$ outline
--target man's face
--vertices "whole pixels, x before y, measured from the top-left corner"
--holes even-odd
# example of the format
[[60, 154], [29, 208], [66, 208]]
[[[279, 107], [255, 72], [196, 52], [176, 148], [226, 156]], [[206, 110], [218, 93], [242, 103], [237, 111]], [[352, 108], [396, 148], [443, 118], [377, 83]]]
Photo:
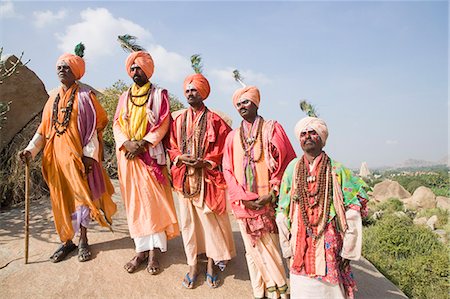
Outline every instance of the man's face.
[[133, 65], [130, 68], [131, 73], [133, 81], [139, 86], [141, 87], [147, 83], [148, 81], [148, 79], [145, 73], [139, 66]]
[[300, 133], [300, 144], [303, 151], [308, 152], [312, 152], [321, 150], [323, 147], [321, 138], [315, 130], [310, 128], [307, 128]]
[[203, 100], [199, 93], [196, 89], [192, 87], [188, 87], [186, 90], [186, 94], [187, 102], [192, 106], [196, 106], [203, 102]]
[[62, 61], [59, 61], [56, 67], [58, 77], [61, 83], [62, 83], [67, 86], [69, 86], [73, 84], [74, 81], [75, 83], [75, 76], [71, 70], [69, 66], [66, 62]]
[[241, 99], [236, 105], [239, 113], [241, 117], [247, 120], [251, 119], [252, 120], [256, 117], [258, 108], [254, 103], [247, 99]]

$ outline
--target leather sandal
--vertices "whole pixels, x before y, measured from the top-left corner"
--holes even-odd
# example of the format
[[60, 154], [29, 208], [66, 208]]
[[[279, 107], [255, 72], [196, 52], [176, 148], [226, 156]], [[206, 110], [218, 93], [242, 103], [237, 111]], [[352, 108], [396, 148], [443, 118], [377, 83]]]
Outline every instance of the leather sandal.
[[124, 269], [129, 273], [134, 273], [139, 267], [139, 266], [147, 260], [147, 256], [142, 259], [140, 259], [138, 255], [135, 255], [129, 262], [124, 265]]
[[64, 244], [63, 244], [54, 252], [50, 258], [50, 260], [54, 263], [60, 262], [61, 261], [71, 252], [76, 249], [76, 245], [72, 242], [71, 241]]
[[87, 261], [91, 259], [91, 252], [90, 252], [88, 243], [84, 242], [80, 243], [79, 242], [78, 251], [78, 260], [79, 262], [83, 262]]

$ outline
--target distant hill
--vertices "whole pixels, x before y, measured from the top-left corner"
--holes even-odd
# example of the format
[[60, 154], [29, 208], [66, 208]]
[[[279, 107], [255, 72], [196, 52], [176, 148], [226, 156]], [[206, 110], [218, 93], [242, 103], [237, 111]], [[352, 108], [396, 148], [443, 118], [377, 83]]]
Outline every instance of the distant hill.
[[423, 160], [413, 159], [409, 159], [399, 164], [395, 165], [396, 168], [401, 168], [420, 167], [428, 167], [442, 164], [446, 164], [444, 163], [434, 162]]
[[439, 164], [446, 165], [450, 167], [450, 156], [448, 155], [442, 158], [442, 159], [438, 161]]
[[437, 161], [429, 161], [417, 159], [408, 159], [401, 163], [389, 166], [374, 167], [371, 171], [382, 171], [380, 172], [396, 170], [409, 171], [425, 171], [446, 170], [450, 168], [449, 156], [448, 155]]

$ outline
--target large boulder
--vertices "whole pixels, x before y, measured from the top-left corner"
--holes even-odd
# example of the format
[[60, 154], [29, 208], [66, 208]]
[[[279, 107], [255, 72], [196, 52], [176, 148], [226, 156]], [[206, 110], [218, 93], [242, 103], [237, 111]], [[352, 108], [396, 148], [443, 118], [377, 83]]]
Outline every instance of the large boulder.
[[441, 196], [437, 196], [436, 199], [436, 207], [439, 208], [444, 209], [448, 211], [450, 211], [450, 198]]
[[[0, 102], [6, 103], [11, 102], [10, 109], [5, 115], [7, 118], [2, 127], [0, 137], [0, 152], [11, 142], [12, 138], [24, 128], [35, 116], [41, 112], [48, 98], [47, 92], [43, 83], [34, 72], [24, 65], [19, 65], [16, 70], [9, 76], [3, 79], [0, 83]], [[0, 66], [0, 72], [4, 75], [5, 69], [10, 69], [18, 59], [15, 55], [4, 57]]]
[[387, 179], [379, 183], [374, 186], [372, 195], [373, 199], [374, 200], [378, 202], [382, 202], [387, 200], [391, 198], [403, 199], [406, 198], [411, 197], [411, 194], [398, 183], [398, 182]]
[[436, 197], [431, 189], [427, 188], [428, 187], [421, 186], [414, 191], [413, 195], [409, 198], [403, 199], [403, 201], [406, 207], [412, 209], [425, 209], [432, 208], [436, 207]]

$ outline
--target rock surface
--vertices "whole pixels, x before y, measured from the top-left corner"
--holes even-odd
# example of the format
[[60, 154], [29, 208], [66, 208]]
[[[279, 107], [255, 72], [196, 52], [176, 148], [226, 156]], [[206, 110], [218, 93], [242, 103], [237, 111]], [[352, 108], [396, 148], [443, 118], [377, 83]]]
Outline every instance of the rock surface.
[[436, 207], [436, 198], [434, 194], [431, 189], [427, 188], [428, 187], [421, 186], [414, 191], [413, 195], [409, 198], [407, 198], [403, 199], [403, 203], [404, 201], [406, 207], [410, 209], [425, 209], [432, 208]]
[[[48, 98], [45, 86], [35, 73], [26, 66], [20, 66], [17, 71], [0, 83], [0, 102], [11, 102], [10, 106], [10, 110], [6, 115], [7, 119], [1, 131], [0, 138], [0, 151], [8, 144], [17, 133], [21, 131], [24, 126], [38, 114], [41, 112]], [[13, 55], [4, 58], [6, 67], [10, 67], [18, 58]]]
[[441, 196], [437, 196], [436, 199], [436, 207], [439, 208], [444, 209], [448, 211], [450, 211], [450, 198]]
[[403, 199], [406, 198], [411, 197], [411, 194], [398, 183], [398, 182], [387, 179], [382, 182], [379, 183], [374, 186], [372, 195], [374, 200], [378, 202], [382, 202], [387, 200], [391, 198]]
[[414, 224], [419, 225], [426, 225], [427, 223], [427, 217], [418, 217], [420, 218], [415, 218], [413, 221]]

